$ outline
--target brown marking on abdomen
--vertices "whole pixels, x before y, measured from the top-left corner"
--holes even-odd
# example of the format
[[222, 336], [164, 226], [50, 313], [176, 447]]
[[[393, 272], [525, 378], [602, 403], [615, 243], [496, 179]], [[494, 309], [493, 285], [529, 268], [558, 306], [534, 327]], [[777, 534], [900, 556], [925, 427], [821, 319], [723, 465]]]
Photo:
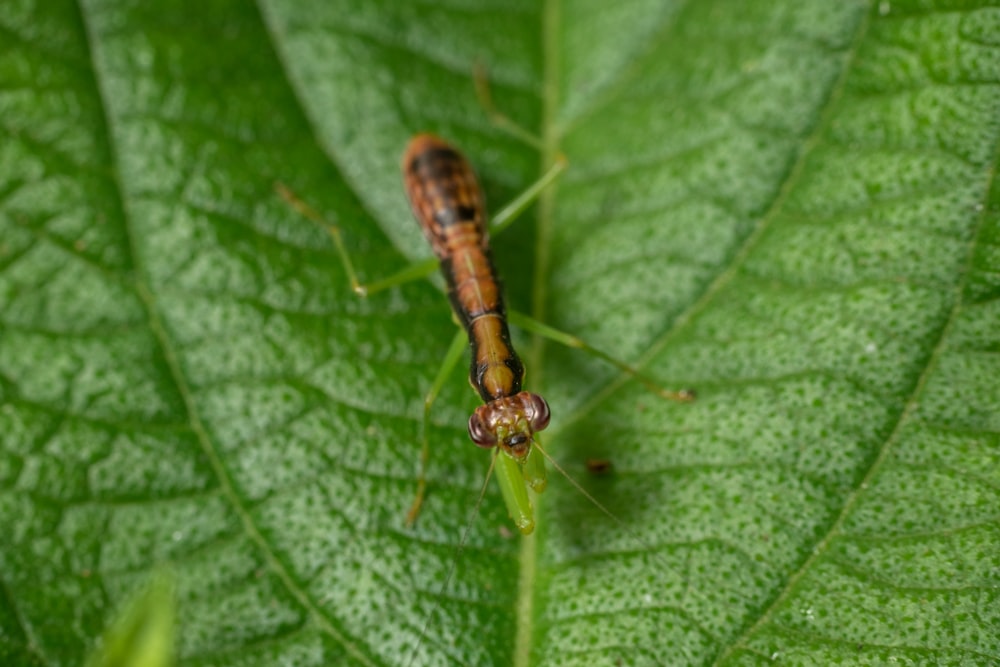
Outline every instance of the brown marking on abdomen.
[[442, 273], [447, 283], [449, 300], [456, 315], [468, 333], [471, 349], [470, 382], [485, 402], [519, 393], [524, 373], [523, 365], [511, 345], [500, 284], [491, 256], [482, 193], [472, 168], [461, 154], [444, 141], [432, 135], [422, 134], [413, 138], [404, 153], [403, 162], [404, 184], [414, 213], [441, 264]]

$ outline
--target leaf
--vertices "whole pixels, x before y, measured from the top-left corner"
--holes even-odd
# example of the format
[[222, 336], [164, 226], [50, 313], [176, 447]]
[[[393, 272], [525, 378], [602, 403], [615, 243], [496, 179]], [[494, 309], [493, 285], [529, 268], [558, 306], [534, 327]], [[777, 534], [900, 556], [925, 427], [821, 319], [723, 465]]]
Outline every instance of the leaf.
[[154, 574], [148, 589], [131, 602], [125, 614], [114, 622], [90, 664], [94, 667], [168, 667], [174, 663], [173, 655], [175, 612], [172, 575], [167, 571]]
[[[1000, 403], [997, 320], [1000, 313], [1000, 197], [996, 180], [1000, 126], [1000, 10], [974, 0], [463, 3], [208, 2], [16, 1], [0, 11], [0, 502], [0, 656], [4, 665], [78, 665], [157, 566], [169, 562], [177, 573], [177, 652], [181, 664], [519, 665], [994, 664], [1000, 657]], [[397, 161], [408, 136], [424, 129], [447, 136], [468, 152], [495, 207], [512, 198], [561, 150], [572, 167], [531, 216], [496, 241], [510, 303], [641, 367], [664, 384], [698, 388], [694, 405], [665, 404], [588, 356], [518, 337], [532, 388], [545, 394], [554, 410], [546, 447], [618, 521], [609, 520], [559, 477], [539, 501], [540, 527], [534, 539], [516, 539], [492, 485], [455, 562], [489, 460], [463, 433], [474, 399], [457, 372], [434, 407], [428, 500], [415, 530], [401, 525], [416, 487], [422, 399], [453, 334], [446, 301], [434, 283], [415, 283], [363, 301], [352, 296], [328, 235], [290, 210], [273, 191], [280, 180], [339, 226], [363, 278], [383, 276], [428, 253], [401, 193]], [[471, 72], [483, 65], [501, 111], [543, 137], [542, 154], [493, 126], [475, 98]], [[612, 475], [588, 477], [586, 458], [611, 460]]]

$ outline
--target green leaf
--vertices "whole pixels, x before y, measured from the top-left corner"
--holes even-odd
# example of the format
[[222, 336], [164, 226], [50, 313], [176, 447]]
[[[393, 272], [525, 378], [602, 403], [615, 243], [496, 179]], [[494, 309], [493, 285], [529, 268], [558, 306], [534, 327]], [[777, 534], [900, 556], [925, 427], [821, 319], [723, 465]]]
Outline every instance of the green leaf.
[[[0, 664], [79, 665], [159, 564], [177, 572], [177, 657], [183, 665], [508, 665], [995, 664], [1000, 660], [1000, 284], [1000, 9], [985, 0], [735, 0], [592, 2], [322, 2], [315, 0], [128, 2], [121, 0], [7, 0], [0, 15]], [[418, 282], [362, 301], [352, 295], [328, 234], [289, 209], [273, 190], [281, 180], [339, 227], [364, 279], [382, 277], [429, 253], [402, 195], [397, 161], [410, 134], [429, 129], [466, 150], [496, 208], [527, 186], [559, 151], [571, 167], [535, 210], [494, 244], [510, 303], [641, 367], [665, 385], [698, 389], [697, 403], [662, 402], [593, 358], [519, 335], [530, 387], [546, 396], [554, 412], [546, 449], [618, 519], [612, 522], [556, 474], [538, 505], [540, 527], [532, 539], [515, 537], [493, 484], [455, 562], [489, 459], [463, 432], [475, 398], [457, 371], [434, 406], [428, 501], [414, 530], [402, 525], [416, 487], [422, 398], [455, 331], [436, 282]], [[543, 139], [542, 152], [498, 130], [475, 99], [472, 74], [476, 62], [485, 67], [498, 108]], [[589, 475], [587, 458], [610, 459], [612, 474]]]
[[122, 617], [116, 620], [103, 639], [103, 643], [89, 664], [93, 667], [169, 667], [175, 663], [173, 654], [175, 617], [176, 613], [173, 595], [173, 576], [167, 571], [155, 573], [148, 587], [130, 603]]

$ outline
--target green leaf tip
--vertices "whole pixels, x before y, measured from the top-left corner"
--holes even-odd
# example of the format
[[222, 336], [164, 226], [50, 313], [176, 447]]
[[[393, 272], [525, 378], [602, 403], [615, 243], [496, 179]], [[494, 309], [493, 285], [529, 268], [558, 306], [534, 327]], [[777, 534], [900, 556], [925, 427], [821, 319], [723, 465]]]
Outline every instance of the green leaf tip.
[[155, 573], [148, 585], [130, 600], [121, 614], [106, 631], [99, 646], [88, 663], [88, 667], [169, 667], [175, 664], [175, 632], [176, 616], [175, 577], [169, 570], [160, 570]]

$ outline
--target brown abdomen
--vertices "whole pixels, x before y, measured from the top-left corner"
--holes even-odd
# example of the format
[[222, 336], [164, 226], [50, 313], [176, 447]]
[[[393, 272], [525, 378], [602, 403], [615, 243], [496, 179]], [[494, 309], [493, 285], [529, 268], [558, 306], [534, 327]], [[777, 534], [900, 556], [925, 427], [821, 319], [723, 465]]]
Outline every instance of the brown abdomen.
[[500, 286], [490, 252], [482, 192], [471, 166], [457, 150], [433, 135], [421, 134], [411, 139], [403, 158], [404, 185], [414, 213], [441, 264], [441, 269], [448, 286], [448, 294], [453, 309], [469, 336], [472, 354], [470, 382], [485, 402], [520, 392], [524, 372], [522, 364], [511, 344]]

